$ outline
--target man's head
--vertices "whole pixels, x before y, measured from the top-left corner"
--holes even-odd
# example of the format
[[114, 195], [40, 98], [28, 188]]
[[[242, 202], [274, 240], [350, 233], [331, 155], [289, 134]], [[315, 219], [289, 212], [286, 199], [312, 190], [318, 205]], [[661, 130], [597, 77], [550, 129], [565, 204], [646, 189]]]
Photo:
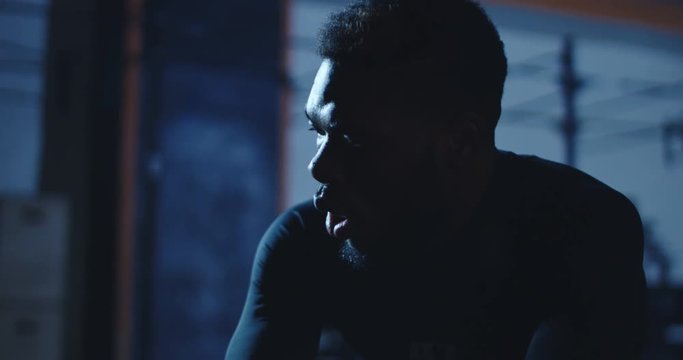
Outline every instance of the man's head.
[[502, 43], [495, 28], [481, 8], [471, 1], [446, 0], [359, 1], [331, 17], [320, 33], [319, 53], [324, 60], [318, 72], [306, 106], [306, 112], [317, 135], [318, 149], [309, 166], [313, 177], [323, 185], [316, 197], [316, 206], [327, 213], [328, 230], [362, 254], [370, 255], [409, 245], [411, 237], [428, 236], [428, 229], [435, 229], [457, 200], [479, 176], [480, 166], [494, 151], [494, 130], [500, 114], [500, 104], [507, 67]]

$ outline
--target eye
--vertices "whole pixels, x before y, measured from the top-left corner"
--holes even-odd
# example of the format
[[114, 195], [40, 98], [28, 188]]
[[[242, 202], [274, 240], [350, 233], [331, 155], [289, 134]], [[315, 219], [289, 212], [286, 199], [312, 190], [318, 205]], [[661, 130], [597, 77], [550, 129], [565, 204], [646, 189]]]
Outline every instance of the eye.
[[308, 131], [314, 131], [319, 135], [324, 135], [324, 132], [323, 132], [314, 125], [313, 124], [309, 122], [310, 127], [309, 125]]

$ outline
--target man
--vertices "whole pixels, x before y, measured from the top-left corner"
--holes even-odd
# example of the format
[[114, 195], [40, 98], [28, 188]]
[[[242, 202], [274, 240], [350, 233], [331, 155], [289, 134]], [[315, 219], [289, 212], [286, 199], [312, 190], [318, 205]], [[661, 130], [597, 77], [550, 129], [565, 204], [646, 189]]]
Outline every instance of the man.
[[316, 356], [321, 326], [337, 328], [358, 355], [370, 359], [637, 359], [642, 342], [644, 283], [642, 268], [642, 227], [637, 211], [624, 196], [578, 170], [542, 159], [496, 150], [494, 136], [507, 68], [502, 42], [485, 12], [473, 1], [361, 1], [332, 16], [321, 33], [319, 51], [323, 60], [313, 84], [305, 111], [316, 137], [317, 150], [308, 167], [321, 186], [313, 201], [301, 204], [283, 213], [265, 233], [256, 255], [251, 286], [242, 316], [225, 359], [312, 359]]

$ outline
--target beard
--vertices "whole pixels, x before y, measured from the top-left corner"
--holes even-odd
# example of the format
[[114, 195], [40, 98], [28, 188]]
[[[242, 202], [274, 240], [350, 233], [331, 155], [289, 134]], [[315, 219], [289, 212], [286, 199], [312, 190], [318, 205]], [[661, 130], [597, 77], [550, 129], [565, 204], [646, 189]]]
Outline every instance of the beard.
[[[362, 272], [382, 268], [389, 269], [408, 266], [424, 258], [434, 243], [439, 240], [442, 228], [444, 224], [442, 213], [437, 209], [432, 208], [411, 216], [396, 220], [392, 226], [377, 226], [378, 231], [374, 231], [372, 235], [368, 233], [347, 239], [341, 242], [338, 251], [338, 258], [353, 271]], [[379, 228], [385, 230], [380, 232]]]
[[435, 158], [433, 149], [427, 148], [416, 163], [417, 165], [400, 175], [392, 176], [400, 181], [380, 185], [381, 191], [374, 186], [371, 191], [362, 191], [359, 199], [374, 199], [370, 202], [358, 201], [357, 205], [360, 215], [355, 221], [357, 232], [341, 242], [338, 253], [340, 260], [356, 272], [387, 266], [401, 266], [412, 262], [423, 254], [439, 236], [439, 232], [448, 223], [446, 206], [439, 191], [443, 186], [443, 179]]
[[351, 240], [347, 239], [348, 240], [343, 241], [340, 247], [338, 254], [341, 261], [348, 266], [354, 271], [366, 271], [370, 268], [370, 263], [368, 258], [368, 254], [365, 253], [356, 248]]

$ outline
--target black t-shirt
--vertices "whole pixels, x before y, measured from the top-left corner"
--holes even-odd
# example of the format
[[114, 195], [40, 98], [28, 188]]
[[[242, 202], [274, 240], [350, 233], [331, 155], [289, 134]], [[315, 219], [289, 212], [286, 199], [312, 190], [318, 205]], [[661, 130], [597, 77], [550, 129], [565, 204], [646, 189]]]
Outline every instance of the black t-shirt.
[[321, 326], [337, 328], [356, 353], [367, 359], [525, 359], [639, 359], [644, 327], [644, 278], [642, 268], [643, 236], [639, 214], [628, 199], [599, 181], [575, 169], [535, 157], [498, 151], [492, 183], [472, 220], [458, 239], [446, 239], [402, 266], [365, 270], [354, 269], [339, 258], [339, 243], [332, 240], [324, 228], [324, 214], [314, 208], [311, 201], [293, 207], [277, 218], [262, 238], [255, 258], [251, 284], [242, 316], [228, 349], [226, 359], [310, 359], [316, 357]]

